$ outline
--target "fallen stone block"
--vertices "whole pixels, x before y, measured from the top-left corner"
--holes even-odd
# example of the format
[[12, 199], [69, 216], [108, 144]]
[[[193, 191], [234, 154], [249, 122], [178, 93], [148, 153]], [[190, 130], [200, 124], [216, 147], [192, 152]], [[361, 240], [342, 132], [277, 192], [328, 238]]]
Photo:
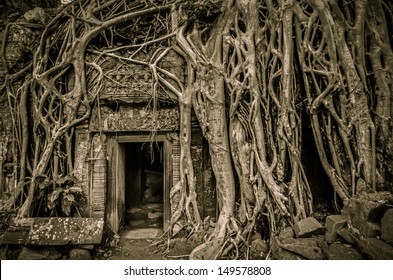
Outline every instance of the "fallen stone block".
[[137, 227], [145, 224], [147, 222], [144, 220], [132, 220], [128, 222], [128, 225], [132, 227]]
[[310, 238], [289, 238], [285, 239], [280, 243], [285, 244], [292, 244], [306, 246], [313, 246], [318, 247], [319, 242], [318, 242], [317, 238], [312, 237]]
[[70, 260], [91, 260], [91, 255], [89, 251], [84, 249], [73, 249], [69, 252], [69, 256]]
[[393, 244], [393, 209], [390, 209], [386, 211], [381, 221], [381, 227], [382, 239], [391, 244]]
[[[251, 237], [251, 239], [252, 241], [262, 239], [262, 237], [260, 233], [258, 232], [254, 232]], [[208, 227], [207, 230], [209, 229]]]
[[153, 219], [162, 218], [163, 216], [163, 212], [149, 212], [148, 215], [148, 219], [153, 220]]
[[375, 238], [359, 238], [353, 234], [347, 229], [343, 228], [338, 231], [341, 236], [350, 243], [355, 245], [363, 254], [368, 256], [370, 259], [381, 260], [393, 260], [393, 246], [386, 242], [382, 240]]
[[148, 211], [148, 210], [142, 207], [133, 207], [135, 208], [130, 208], [126, 210], [126, 214], [138, 214], [147, 215]]
[[338, 235], [344, 239], [347, 243], [351, 244], [355, 244], [357, 243], [357, 239], [356, 236], [351, 233], [348, 228], [342, 228], [337, 231]]
[[147, 212], [145, 213], [137, 213], [127, 214], [126, 216], [127, 220], [135, 220], [133, 221], [140, 220], [144, 220], [148, 218], [148, 214]]
[[251, 242], [251, 249], [250, 247], [251, 253], [251, 258], [254, 259], [260, 258], [264, 256], [268, 252], [269, 248], [268, 244], [264, 240], [260, 239], [256, 239]]
[[34, 250], [27, 247], [23, 246], [21, 251], [17, 259], [20, 260], [45, 260], [47, 256], [40, 251]]
[[324, 233], [324, 229], [322, 225], [314, 218], [313, 217], [309, 217], [300, 221], [295, 224], [293, 229], [296, 236], [297, 237], [308, 237], [314, 235], [322, 234]]
[[326, 230], [330, 233], [333, 233], [342, 228], [347, 224], [347, 217], [343, 215], [330, 215], [326, 217], [325, 222], [325, 226]]
[[365, 254], [369, 256], [369, 258], [376, 260], [393, 260], [393, 246], [382, 240], [375, 238], [368, 238], [364, 239], [359, 239], [357, 245], [361, 251]]
[[349, 219], [352, 226], [358, 230], [359, 230], [359, 234], [365, 238], [377, 236], [381, 234], [380, 222], [385, 213], [389, 209], [388, 205], [393, 203], [393, 195], [389, 192], [381, 192], [371, 193], [361, 192], [350, 198], [350, 199], [347, 211], [349, 215]]
[[271, 246], [271, 250], [273, 258], [277, 260], [302, 260], [306, 259], [302, 256], [287, 250], [282, 248], [283, 247], [279, 246], [279, 241], [275, 239], [274, 239]]
[[336, 242], [336, 241], [339, 237], [339, 235], [336, 230], [336, 232], [326, 232], [325, 235], [325, 240], [328, 244], [332, 244], [332, 243]]
[[146, 207], [149, 210], [159, 211], [163, 211], [163, 204], [161, 203], [149, 203], [151, 204], [146, 204], [145, 208]]
[[293, 227], [288, 227], [284, 228], [279, 234], [278, 237], [280, 241], [282, 241], [289, 238], [294, 238], [295, 236], [294, 232], [292, 228]]
[[[322, 251], [318, 246], [314, 246], [310, 244], [309, 240], [307, 241], [306, 241], [302, 244], [301, 242], [289, 243], [283, 244], [285, 243], [278, 243], [281, 248], [286, 250], [297, 254], [305, 258], [305, 259], [314, 260], [323, 260], [324, 258]], [[317, 243], [317, 241], [315, 240], [311, 242], [313, 242]], [[296, 240], [298, 239], [293, 239]]]
[[[47, 255], [47, 259], [50, 260], [58, 260], [62, 258], [62, 254], [53, 247], [47, 247], [42, 250], [43, 255], [44, 254]], [[93, 247], [95, 246], [93, 245], [92, 245]]]
[[327, 247], [327, 250], [323, 248], [323, 252], [327, 260], [360, 260], [364, 259], [363, 255], [356, 249], [352, 247], [349, 247], [340, 243], [334, 243]]
[[354, 223], [353, 220], [351, 224], [352, 230], [352, 231], [356, 233], [359, 236], [363, 238], [369, 238], [379, 236], [381, 235], [381, 228], [380, 224], [375, 223], [367, 221], [356, 221], [356, 219]]

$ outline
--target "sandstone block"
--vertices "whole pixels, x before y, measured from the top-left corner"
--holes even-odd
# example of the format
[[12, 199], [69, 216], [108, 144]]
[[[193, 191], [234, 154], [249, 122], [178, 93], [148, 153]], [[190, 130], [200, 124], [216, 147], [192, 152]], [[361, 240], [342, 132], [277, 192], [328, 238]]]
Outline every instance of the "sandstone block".
[[324, 229], [322, 225], [314, 218], [313, 217], [309, 217], [300, 221], [295, 224], [293, 229], [296, 236], [297, 237], [307, 237], [313, 235], [322, 234], [324, 233]]
[[69, 258], [72, 260], [91, 260], [91, 255], [89, 251], [84, 249], [72, 249], [69, 254]]
[[256, 259], [263, 256], [264, 255], [268, 252], [269, 248], [268, 244], [264, 240], [260, 239], [256, 239], [252, 241], [251, 246], [251, 257], [254, 259]]
[[42, 250], [42, 253], [46, 255], [48, 260], [58, 260], [62, 258], [62, 254], [59, 252], [53, 247], [47, 247]]
[[146, 223], [146, 221], [144, 220], [132, 220], [128, 222], [128, 225], [132, 227], [138, 227]]
[[278, 238], [282, 241], [289, 238], [294, 238], [295, 236], [294, 232], [292, 228], [293, 227], [287, 227], [283, 229], [279, 234]]
[[389, 209], [388, 204], [393, 204], [393, 195], [389, 192], [380, 192], [372, 193], [360, 192], [360, 193], [351, 198], [348, 207], [348, 211], [351, 225], [359, 231], [359, 235], [365, 238], [373, 237], [377, 236], [381, 234], [380, 222], [385, 212]]
[[23, 246], [21, 251], [17, 259], [20, 260], [46, 260], [48, 256], [48, 255], [44, 253], [40, 250], [35, 250], [28, 247]]
[[273, 240], [271, 248], [272, 255], [274, 259], [281, 260], [304, 260], [305, 258], [300, 255], [284, 249], [280, 246], [277, 240]]
[[127, 231], [129, 232], [124, 233], [123, 238], [130, 239], [151, 239], [159, 237], [163, 233], [162, 229], [152, 228], [140, 228], [142, 229], [138, 229]]
[[340, 243], [333, 243], [326, 249], [328, 250], [324, 250], [324, 254], [328, 260], [360, 260], [364, 259], [363, 255], [356, 249], [355, 248], [346, 246]]
[[324, 257], [322, 251], [319, 247], [318, 245], [318, 241], [314, 238], [300, 238], [296, 239], [292, 238], [287, 238], [289, 239], [285, 239], [282, 243], [278, 243], [281, 248], [304, 257], [305, 259], [316, 260], [320, 260], [324, 259]]
[[329, 244], [331, 244], [335, 242], [339, 236], [339, 235], [336, 230], [336, 232], [326, 232], [325, 235], [325, 241]]
[[347, 224], [347, 217], [343, 215], [330, 215], [326, 217], [325, 222], [325, 227], [329, 233], [333, 233], [342, 228]]
[[163, 212], [149, 212], [148, 215], [148, 219], [152, 219], [151, 220], [163, 217]]
[[393, 246], [382, 240], [375, 238], [367, 238], [365, 239], [359, 239], [358, 243], [357, 244], [360, 250], [365, 254], [369, 256], [369, 258], [376, 260], [393, 260]]

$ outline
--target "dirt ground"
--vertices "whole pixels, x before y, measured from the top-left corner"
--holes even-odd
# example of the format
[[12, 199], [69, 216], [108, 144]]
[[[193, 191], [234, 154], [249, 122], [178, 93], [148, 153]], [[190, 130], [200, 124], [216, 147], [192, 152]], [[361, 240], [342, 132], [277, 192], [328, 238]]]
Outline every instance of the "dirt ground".
[[[169, 255], [164, 255], [164, 251], [158, 250], [156, 246], [152, 246], [152, 240], [146, 239], [139, 239], [133, 240], [127, 239], [123, 239], [120, 243], [118, 248], [113, 251], [111, 256], [104, 257], [101, 259], [118, 260], [153, 260], [176, 259], [188, 259], [188, 256], [192, 248], [187, 248], [186, 246], [182, 249], [172, 250]], [[96, 259], [100, 259], [100, 255], [98, 255]]]
[[[177, 259], [188, 259], [188, 255], [194, 247], [185, 242], [178, 242], [171, 250], [169, 254], [164, 254], [166, 247], [163, 242], [156, 244], [157, 240], [151, 239], [131, 239], [121, 238], [115, 247], [108, 244], [98, 245], [88, 249], [92, 260], [154, 260]], [[44, 260], [47, 259], [61, 259], [65, 260], [70, 259], [70, 251], [76, 248], [83, 248], [83, 246], [57, 246], [53, 247], [41, 246], [18, 246], [14, 245], [6, 246], [0, 246], [0, 259], [3, 260], [9, 259], [14, 260], [20, 259], [21, 253], [28, 251], [28, 255], [24, 254], [26, 259]]]
[[160, 239], [128, 239], [121, 235], [119, 241], [115, 246], [103, 245], [95, 248], [95, 253], [92, 257], [99, 260], [153, 260], [176, 259], [188, 259], [188, 257], [195, 245], [184, 239], [178, 239], [171, 248], [170, 252], [166, 254], [167, 244], [164, 237]]
[[147, 239], [125, 239], [121, 238], [118, 246], [112, 247], [108, 247], [102, 246], [95, 249], [96, 252], [95, 259], [104, 260], [106, 259], [111, 260], [164, 260], [163, 252], [156, 251], [152, 244], [153, 240]]

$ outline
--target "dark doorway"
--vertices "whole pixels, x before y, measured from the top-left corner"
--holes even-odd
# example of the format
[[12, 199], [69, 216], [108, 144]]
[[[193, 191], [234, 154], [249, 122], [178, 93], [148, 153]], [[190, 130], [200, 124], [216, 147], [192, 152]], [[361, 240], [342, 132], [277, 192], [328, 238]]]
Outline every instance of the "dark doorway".
[[163, 228], [163, 217], [164, 213], [163, 209], [164, 185], [164, 147], [163, 142], [146, 143], [134, 142], [132, 143], [124, 143], [125, 149], [125, 204], [126, 214], [125, 218], [126, 228]]
[[324, 221], [325, 216], [336, 211], [333, 204], [334, 200], [334, 191], [328, 176], [322, 166], [314, 139], [310, 121], [310, 116], [303, 109], [302, 120], [302, 163], [310, 186], [313, 198], [313, 216], [318, 219]]

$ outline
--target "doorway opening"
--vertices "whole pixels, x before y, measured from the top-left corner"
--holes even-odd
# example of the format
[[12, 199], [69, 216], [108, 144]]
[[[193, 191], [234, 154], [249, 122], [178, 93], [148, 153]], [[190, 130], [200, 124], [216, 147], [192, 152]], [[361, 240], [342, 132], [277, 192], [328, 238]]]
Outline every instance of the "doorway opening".
[[314, 138], [309, 115], [303, 109], [302, 114], [302, 153], [301, 158], [305, 173], [307, 177], [310, 187], [313, 199], [313, 217], [320, 221], [324, 221], [327, 215], [336, 213], [337, 211], [334, 206], [334, 190], [331, 184], [328, 176], [324, 170], [320, 160], [317, 148]]
[[146, 228], [157, 228], [162, 229], [164, 224], [164, 142], [158, 142], [150, 143], [132, 142], [130, 143], [124, 143], [125, 163], [125, 174], [124, 178], [125, 192], [125, 228], [131, 229]]

